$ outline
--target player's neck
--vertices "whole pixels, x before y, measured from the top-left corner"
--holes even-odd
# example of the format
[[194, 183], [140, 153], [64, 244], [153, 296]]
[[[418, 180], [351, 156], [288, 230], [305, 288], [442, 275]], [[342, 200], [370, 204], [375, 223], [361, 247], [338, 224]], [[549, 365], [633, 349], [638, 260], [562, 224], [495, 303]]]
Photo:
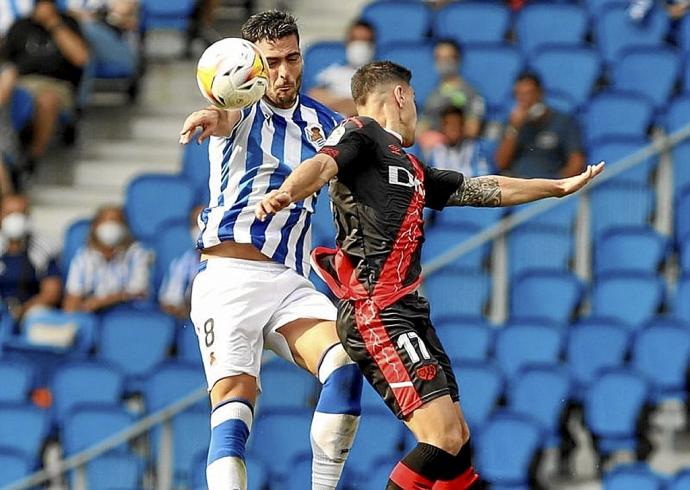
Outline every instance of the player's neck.
[[358, 114], [373, 119], [377, 122], [384, 128], [398, 137], [401, 138], [404, 130], [400, 121], [400, 112], [389, 106], [391, 105], [380, 101], [373, 100], [362, 107], [358, 108]]

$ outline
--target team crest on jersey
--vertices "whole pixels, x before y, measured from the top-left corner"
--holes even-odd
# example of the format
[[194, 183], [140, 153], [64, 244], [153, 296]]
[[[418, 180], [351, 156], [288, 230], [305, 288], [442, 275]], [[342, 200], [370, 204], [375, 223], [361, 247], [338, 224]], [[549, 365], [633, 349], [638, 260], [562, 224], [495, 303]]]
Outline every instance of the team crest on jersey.
[[326, 141], [325, 135], [323, 129], [320, 125], [316, 124], [309, 124], [305, 129], [306, 135], [308, 140], [310, 141], [317, 151], [321, 149], [324, 145]]

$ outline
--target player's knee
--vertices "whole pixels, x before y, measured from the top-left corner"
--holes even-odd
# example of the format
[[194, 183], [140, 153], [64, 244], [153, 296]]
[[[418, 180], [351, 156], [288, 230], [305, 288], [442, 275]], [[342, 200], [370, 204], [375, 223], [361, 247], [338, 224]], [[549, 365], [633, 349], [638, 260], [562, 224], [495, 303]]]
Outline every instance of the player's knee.
[[316, 410], [323, 413], [349, 414], [358, 416], [361, 412], [361, 406], [362, 376], [357, 366], [350, 358], [340, 344], [335, 344], [326, 351], [318, 367], [318, 373], [319, 381], [323, 384], [322, 392], [317, 405]]

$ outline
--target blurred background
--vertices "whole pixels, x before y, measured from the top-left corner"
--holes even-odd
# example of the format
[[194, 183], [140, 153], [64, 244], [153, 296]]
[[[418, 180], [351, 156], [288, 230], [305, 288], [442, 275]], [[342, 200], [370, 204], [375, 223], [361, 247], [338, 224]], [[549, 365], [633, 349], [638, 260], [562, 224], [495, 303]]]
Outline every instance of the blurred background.
[[[269, 8], [287, 9], [298, 17], [305, 63], [303, 91], [346, 115], [354, 112], [348, 82], [357, 67], [373, 59], [392, 59], [412, 69], [420, 122], [414, 153], [433, 166], [458, 170], [469, 176], [496, 173], [526, 177], [557, 177], [577, 174], [587, 162], [608, 161], [602, 180], [576, 197], [505, 210], [458, 208], [427, 216], [424, 290], [431, 302], [433, 321], [455, 366], [479, 472], [495, 489], [690, 490], [690, 435], [687, 398], [690, 351], [690, 127], [690, 2], [683, 0], [480, 1], [168, 0], [0, 0], [0, 488], [149, 489], [204, 489], [209, 410], [195, 333], [188, 320], [190, 287], [199, 259], [193, 245], [196, 216], [208, 199], [208, 145], [178, 146], [179, 131], [186, 114], [206, 105], [195, 84], [195, 62], [210, 42], [235, 35], [250, 13]], [[248, 450], [249, 489], [310, 489], [309, 424], [319, 387], [314, 378], [268, 355], [261, 378], [264, 387]], [[414, 443], [410, 433], [389, 413], [370, 387], [365, 386], [361, 427], [341, 483], [341, 489], [382, 489], [394, 462]], [[334, 232], [326, 195], [321, 196], [314, 221], [314, 245], [332, 244]]]

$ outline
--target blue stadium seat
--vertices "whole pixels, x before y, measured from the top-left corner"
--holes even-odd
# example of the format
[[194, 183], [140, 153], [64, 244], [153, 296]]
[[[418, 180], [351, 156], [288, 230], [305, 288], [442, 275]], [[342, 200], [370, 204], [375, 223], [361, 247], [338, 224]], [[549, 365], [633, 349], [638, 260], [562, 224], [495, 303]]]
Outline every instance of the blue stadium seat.
[[564, 271], [568, 270], [568, 263], [572, 253], [572, 246], [573, 238], [570, 231], [565, 231], [560, 227], [555, 227], [526, 224], [511, 231], [508, 237], [508, 252], [510, 277], [515, 277], [529, 270], [539, 269], [543, 270]]
[[516, 379], [509, 385], [507, 390], [508, 408], [515, 413], [520, 413], [533, 418], [547, 431], [549, 439], [547, 445], [553, 447], [559, 445], [561, 421], [563, 414], [571, 395], [572, 383], [568, 372], [565, 367], [556, 365], [532, 365], [524, 368]]
[[411, 2], [403, 0], [381, 0], [369, 4], [362, 10], [361, 17], [372, 24], [375, 28], [377, 44], [382, 46], [388, 43], [403, 41], [419, 41], [425, 38], [430, 28], [432, 15], [429, 7], [420, 2]]
[[494, 488], [506, 488], [527, 489], [530, 482], [530, 467], [533, 460], [544, 444], [544, 432], [538, 423], [531, 418], [507, 411], [503, 411], [493, 416], [473, 441], [475, 442], [475, 465], [479, 474]]
[[680, 57], [678, 52], [672, 48], [653, 46], [655, 47], [639, 47], [627, 49], [621, 53], [621, 57], [615, 63], [613, 73], [613, 86], [618, 90], [637, 92], [649, 98], [654, 104], [657, 109], [665, 106], [674, 88], [680, 72]]
[[585, 0], [585, 4], [591, 16], [596, 16], [606, 7], [617, 4], [620, 4], [621, 0]]
[[[675, 192], [679, 191], [685, 187], [690, 185], [690, 152], [690, 141], [685, 141], [681, 142], [672, 149], [673, 167], [673, 183]], [[663, 121], [667, 132], [672, 133], [680, 129], [684, 126], [690, 123], [690, 95], [685, 94], [677, 97], [671, 100], [668, 105], [668, 110]], [[686, 77], [686, 81], [690, 82], [690, 77]]]
[[595, 241], [599, 240], [604, 232], [611, 228], [626, 226], [639, 227], [647, 225], [655, 208], [654, 193], [647, 185], [637, 184], [633, 182], [607, 182], [591, 190], [592, 228], [592, 236]]
[[597, 275], [607, 272], [617, 271], [622, 272], [636, 272], [657, 273], [669, 250], [668, 240], [649, 227], [621, 227], [619, 228], [610, 228], [601, 235], [601, 239], [595, 242], [595, 271]]
[[62, 422], [78, 405], [87, 403], [92, 404], [117, 405], [120, 401], [124, 388], [124, 382], [122, 374], [113, 367], [103, 363], [88, 361], [67, 363], [59, 367], [52, 380], [51, 387], [53, 398], [53, 412], [57, 421]]
[[189, 250], [195, 247], [190, 234], [189, 219], [173, 219], [160, 224], [154, 238], [153, 246], [155, 253], [154, 282], [156, 288], [160, 287], [163, 280], [169, 269], [171, 263], [176, 259]]
[[[98, 323], [98, 318], [94, 314], [82, 312], [67, 313], [61, 310], [55, 310], [45, 309], [26, 316], [23, 323], [22, 336], [18, 341], [19, 345], [23, 345], [31, 348], [47, 350], [62, 354], [68, 354], [73, 358], [83, 358], [90, 352], [94, 345]], [[71, 344], [63, 345], [44, 341], [44, 336], [42, 332], [51, 327], [58, 330], [69, 331], [74, 328], [74, 336]]]
[[[248, 446], [248, 453], [257, 458], [269, 470], [271, 479], [282, 479], [288, 475], [293, 460], [297, 457], [311, 454], [310, 435], [310, 429], [312, 414], [312, 409], [281, 409], [264, 411], [256, 418]], [[276, 458], [276, 448], [280, 448], [280, 458]]]
[[661, 46], [669, 28], [669, 18], [662, 8], [655, 8], [650, 11], [644, 22], [640, 23], [633, 22], [627, 14], [628, 2], [620, 2], [605, 8], [594, 19], [594, 31], [597, 44], [603, 56], [607, 62], [614, 62], [619, 59], [623, 51], [627, 48], [641, 46]]
[[483, 427], [494, 409], [503, 391], [504, 385], [504, 379], [499, 369], [491, 363], [471, 361], [454, 362], [453, 367], [461, 393], [471, 394], [462, 398], [462, 405], [463, 413], [471, 429], [477, 430]]
[[389, 410], [369, 411], [362, 415], [358, 431], [346, 465], [349, 470], [363, 476], [367, 475], [376, 461], [397, 456], [401, 456], [400, 449], [403, 439], [405, 428], [396, 418], [392, 416]]
[[680, 246], [680, 255], [681, 269], [683, 274], [690, 273], [690, 239], [686, 239]]
[[490, 286], [490, 279], [488, 275], [480, 272], [455, 270], [450, 269], [435, 273], [425, 279], [423, 286], [425, 294], [431, 303], [431, 318], [435, 322], [441, 319], [462, 316], [471, 316], [480, 317], [489, 298]]
[[371, 471], [364, 477], [357, 478], [355, 474], [351, 480], [350, 477], [351, 473], [346, 471], [343, 481], [347, 481], [352, 483], [352, 488], [360, 490], [378, 490], [386, 487], [391, 473], [399, 461], [395, 459], [388, 459], [375, 462]]
[[[158, 366], [146, 382], [144, 394], [148, 412], [153, 412], [161, 409], [194, 391], [198, 390], [206, 385], [202, 366], [198, 364], [175, 362], [168, 362]], [[199, 408], [209, 412], [206, 400], [199, 403]]]
[[[438, 75], [435, 69], [433, 69], [434, 64], [433, 51], [434, 47], [432, 43], [424, 41], [425, 42], [398, 42], [386, 45], [380, 49], [380, 59], [386, 59], [401, 64], [411, 70], [413, 74], [411, 81], [412, 86], [415, 91], [415, 96], [417, 107], [421, 109], [424, 105], [426, 99], [429, 95], [436, 87], [438, 83]], [[396, 30], [402, 31], [398, 25], [396, 25]]]
[[[454, 227], [435, 227], [426, 232], [425, 239], [421, 254], [421, 261], [425, 264], [442, 256], [467, 240], [475, 236], [481, 229], [475, 225], [465, 225]], [[489, 250], [487, 246], [482, 246], [477, 248], [462, 256], [452, 261], [449, 266], [471, 270], [480, 270], [488, 254]]]
[[436, 332], [441, 341], [446, 352], [450, 358], [465, 361], [481, 361], [486, 360], [493, 348], [495, 329], [487, 324], [483, 319], [479, 318], [475, 319], [470, 318], [441, 321], [436, 327]]
[[463, 206], [459, 207], [448, 207], [436, 215], [435, 225], [439, 227], [443, 226], [455, 228], [469, 226], [475, 226], [481, 228], [485, 228], [495, 224], [502, 219], [505, 213], [505, 209], [500, 207], [492, 208], [466, 207]]
[[565, 360], [578, 390], [577, 395], [580, 399], [584, 392], [597, 377], [597, 373], [606, 368], [620, 367], [624, 364], [630, 341], [628, 329], [618, 321], [599, 318], [590, 318], [578, 322], [569, 329], [565, 354]]
[[141, 30], [145, 32], [151, 29], [170, 29], [180, 31], [185, 31], [192, 16], [195, 5], [194, 0], [176, 0], [174, 3], [166, 0], [143, 0], [141, 10]]
[[171, 219], [187, 219], [189, 212], [195, 203], [195, 188], [184, 177], [164, 174], [144, 174], [133, 179], [129, 184], [126, 192], [125, 205], [125, 211], [132, 234], [138, 239], [148, 243], [154, 238], [160, 224]]
[[573, 116], [579, 106], [576, 101], [569, 95], [559, 90], [552, 89], [546, 91], [544, 95], [544, 100], [547, 106], [560, 113]]
[[[525, 225], [539, 225], [551, 228], [560, 228], [566, 232], [572, 231], [574, 224], [580, 200], [576, 197], [560, 201], [557, 205], [549, 209], [538, 214], [527, 221]], [[518, 206], [514, 208], [516, 214], [524, 211], [532, 207], [539, 207], [544, 204], [542, 201]], [[520, 229], [523, 225], [521, 225], [516, 229]]]
[[209, 137], [200, 144], [194, 139], [184, 147], [183, 151], [181, 175], [189, 181], [193, 185], [196, 190], [196, 201], [204, 204], [208, 203], [210, 167], [208, 149], [209, 151]]
[[11, 107], [11, 119], [14, 129], [18, 132], [22, 130], [26, 127], [33, 116], [34, 108], [34, 103], [33, 96], [26, 90], [21, 88], [17, 88], [12, 92]]
[[[530, 65], [535, 72], [539, 75], [546, 91], [556, 90], [570, 96], [578, 106], [584, 104], [589, 98], [602, 70], [602, 61], [597, 52], [587, 47], [549, 46], [542, 49], [531, 58]], [[560, 29], [561, 23], [553, 24]], [[551, 9], [551, 5], [545, 8]]]
[[645, 138], [648, 128], [652, 122], [653, 108], [651, 101], [638, 94], [628, 92], [606, 91], [593, 97], [587, 106], [582, 117], [583, 127], [588, 142], [594, 142], [609, 137]]
[[507, 325], [498, 331], [495, 350], [495, 358], [503, 373], [509, 381], [515, 379], [519, 374], [521, 369], [530, 364], [557, 364], [563, 341], [563, 334], [561, 330], [548, 324], [535, 321], [529, 322], [525, 321], [520, 323], [514, 322]]
[[690, 239], [690, 187], [687, 187], [678, 199], [677, 205], [675, 210], [676, 222], [676, 236], [678, 243], [682, 243]]
[[678, 281], [674, 302], [674, 313], [676, 317], [686, 321], [690, 321], [690, 301], [686, 301], [690, 296], [690, 274], [687, 274]]
[[507, 6], [491, 2], [468, 1], [466, 2], [453, 2], [437, 11], [433, 23], [433, 33], [436, 38], [448, 38], [453, 39], [460, 44], [471, 43], [503, 43], [510, 25], [510, 12]]
[[653, 397], [657, 402], [669, 399], [686, 400], [687, 394], [686, 384], [690, 359], [690, 327], [687, 322], [660, 317], [653, 320], [642, 330], [637, 335], [632, 350], [632, 364], [635, 369], [646, 376], [651, 385]]
[[667, 490], [685, 490], [690, 488], [690, 468], [682, 470], [669, 480]]
[[[602, 140], [596, 141], [591, 144], [588, 152], [589, 160], [593, 162], [606, 161], [610, 171], [616, 169], [616, 164], [629, 157], [650, 143], [645, 138], [613, 138], [609, 137]], [[621, 173], [614, 177], [610, 182], [630, 182], [645, 185], [649, 183], [651, 174], [657, 166], [658, 162], [658, 157], [648, 157], [645, 162], [636, 165], [628, 170]]]
[[0, 379], [2, 379], [2, 390], [0, 390], [0, 403], [23, 403], [28, 402], [30, 392], [34, 385], [34, 369], [30, 363], [26, 361], [20, 360], [2, 359], [0, 362]]
[[664, 482], [661, 477], [652, 471], [647, 464], [641, 463], [620, 465], [603, 476], [603, 490], [661, 490], [665, 488]]
[[336, 234], [334, 220], [330, 205], [330, 199], [327, 190], [322, 190], [319, 195], [314, 208], [314, 213], [312, 216], [312, 240], [313, 246], [326, 246], [331, 248], [335, 248], [335, 238]]
[[[124, 409], [115, 405], [84, 405], [72, 412], [65, 420], [62, 430], [61, 440], [65, 455], [70, 456], [90, 447], [127, 428], [134, 423], [134, 417]], [[121, 445], [113, 449], [112, 453], [121, 454], [127, 454], [127, 449], [125, 445]]]
[[306, 408], [313, 405], [316, 398], [317, 380], [314, 376], [282, 359], [276, 358], [262, 366], [260, 377], [262, 388], [262, 393], [258, 402], [262, 409], [287, 408]]
[[584, 406], [584, 415], [585, 425], [595, 437], [596, 450], [603, 456], [619, 450], [635, 450], [637, 443], [637, 427], [642, 410], [649, 397], [649, 388], [647, 382], [641, 374], [625, 369], [612, 369], [603, 371], [593, 383], [585, 395]]
[[571, 273], [562, 271], [534, 270], [522, 274], [514, 279], [511, 286], [511, 318], [539, 318], [557, 323], [562, 325], [568, 322], [581, 300], [583, 292], [583, 286], [580, 280]]
[[156, 312], [134, 311], [117, 311], [104, 315], [98, 351], [101, 359], [111, 362], [126, 375], [128, 384], [127, 389], [136, 388], [132, 384], [148, 374], [152, 368], [164, 360], [173, 342], [175, 327], [174, 319], [164, 314]]
[[89, 490], [109, 490], [113, 489], [124, 490], [137, 490], [142, 487], [141, 482], [143, 475], [143, 465], [141, 459], [132, 454], [108, 454], [94, 460], [86, 466], [86, 479]]
[[78, 250], [86, 245], [91, 223], [89, 219], [82, 219], [74, 222], [70, 225], [64, 235], [62, 252], [60, 258], [60, 268], [64, 279], [65, 279], [71, 262]]
[[307, 92], [312, 88], [318, 86], [318, 75], [325, 69], [332, 65], [341, 65], [346, 62], [345, 47], [344, 43], [335, 41], [324, 41], [311, 44], [304, 52], [304, 68], [302, 86], [302, 91]]
[[177, 329], [177, 356], [180, 361], [192, 363], [199, 363], [201, 360], [198, 338], [196, 334], [195, 329], [191, 321], [187, 321], [186, 323]]
[[11, 449], [21, 453], [30, 461], [33, 469], [40, 461], [42, 447], [49, 430], [49, 413], [32, 405], [18, 404], [1, 404], [0, 409], [0, 448]]
[[375, 411], [387, 410], [387, 408], [379, 394], [375, 390], [366, 380], [364, 380], [361, 400], [362, 412], [367, 413], [371, 411], [377, 412]]
[[664, 295], [664, 288], [663, 279], [653, 274], [637, 273], [621, 273], [603, 273], [595, 282], [592, 294], [592, 315], [620, 320], [631, 329], [636, 330], [654, 316], [662, 303]]
[[570, 4], [538, 4], [528, 4], [519, 12], [514, 27], [520, 47], [525, 54], [531, 54], [541, 51], [545, 45], [557, 43], [563, 45], [576, 46], [582, 43], [588, 30], [588, 16], [586, 11], [578, 5]]
[[30, 459], [22, 453], [6, 448], [0, 448], [0, 467], [3, 471], [0, 474], [0, 484], [3, 488], [7, 485], [12, 484], [23, 478], [28, 476], [34, 467]]
[[506, 116], [509, 108], [512, 103], [512, 92], [514, 81], [524, 65], [524, 60], [517, 49], [509, 46], [477, 45], [467, 45], [464, 50], [461, 71], [466, 80], [476, 88], [485, 99], [489, 110], [488, 117], [494, 119]]

